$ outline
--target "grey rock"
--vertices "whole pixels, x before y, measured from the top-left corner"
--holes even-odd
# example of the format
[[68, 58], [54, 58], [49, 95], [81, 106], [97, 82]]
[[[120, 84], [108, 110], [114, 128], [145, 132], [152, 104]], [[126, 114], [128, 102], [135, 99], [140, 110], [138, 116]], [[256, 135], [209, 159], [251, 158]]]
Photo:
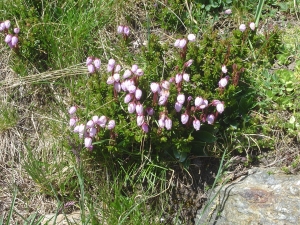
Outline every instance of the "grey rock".
[[247, 176], [240, 180], [214, 189], [209, 196], [211, 204], [206, 203], [206, 208], [204, 207], [198, 211], [195, 221], [195, 225], [281, 225], [300, 224], [300, 175], [287, 175], [277, 170], [257, 168], [250, 171]]

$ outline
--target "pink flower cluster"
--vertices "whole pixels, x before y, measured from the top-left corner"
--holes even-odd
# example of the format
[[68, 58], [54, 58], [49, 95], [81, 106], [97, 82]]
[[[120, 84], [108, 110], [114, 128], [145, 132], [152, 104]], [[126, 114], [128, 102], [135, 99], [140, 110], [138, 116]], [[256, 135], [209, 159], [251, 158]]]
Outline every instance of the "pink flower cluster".
[[95, 73], [95, 72], [100, 70], [101, 62], [101, 60], [97, 58], [93, 57], [88, 57], [86, 61], [86, 65], [89, 73]]
[[101, 128], [111, 130], [115, 127], [115, 120], [109, 120], [109, 122], [107, 117], [103, 115], [99, 117], [95, 115], [94, 117], [85, 124], [77, 124], [78, 120], [77, 116], [76, 115], [77, 108], [76, 106], [72, 106], [69, 110], [70, 117], [70, 121], [69, 123], [70, 127], [74, 127], [73, 133], [78, 133], [80, 138], [84, 138], [84, 144], [87, 149], [92, 150], [93, 148], [92, 142], [94, 137], [95, 137], [100, 130]]
[[117, 33], [120, 34], [122, 34], [125, 40], [129, 35], [130, 31], [130, 30], [128, 26], [119, 25], [117, 29]]
[[[246, 25], [245, 24], [241, 24], [239, 27], [239, 29], [242, 33], [243, 32], [246, 30]], [[255, 30], [256, 26], [254, 22], [251, 22], [249, 25], [250, 28], [253, 32]]]
[[10, 34], [9, 31], [10, 26], [11, 28], [11, 24], [9, 20], [7, 20], [5, 21], [0, 23], [0, 32], [4, 32], [5, 36], [5, 40], [4, 41], [8, 44], [10, 48], [17, 48], [18, 46], [18, 35], [20, 31], [20, 29], [18, 28], [14, 28], [13, 30], [14, 34]]
[[174, 43], [174, 47], [181, 49], [180, 54], [183, 59], [185, 59], [187, 50], [187, 46], [188, 42], [195, 42], [196, 38], [196, 35], [194, 34], [190, 34], [187, 36], [187, 40], [186, 38], [176, 39]]

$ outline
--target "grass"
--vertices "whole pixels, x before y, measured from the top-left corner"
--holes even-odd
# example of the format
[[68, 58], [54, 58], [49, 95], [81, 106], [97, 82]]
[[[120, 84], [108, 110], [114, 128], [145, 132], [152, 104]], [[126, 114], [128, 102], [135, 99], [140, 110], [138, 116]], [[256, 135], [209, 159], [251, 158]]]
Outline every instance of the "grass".
[[[185, 217], [184, 211], [190, 203], [170, 203], [173, 194], [183, 190], [197, 179], [192, 175], [193, 156], [203, 162], [210, 156], [220, 159], [215, 179], [211, 185], [203, 187], [202, 193], [219, 184], [224, 184], [224, 171], [229, 170], [230, 158], [244, 155], [247, 159], [243, 166], [251, 165], [267, 150], [276, 156], [275, 161], [287, 173], [297, 171], [299, 158], [297, 150], [284, 153], [284, 149], [298, 144], [300, 137], [299, 114], [299, 68], [297, 30], [294, 26], [279, 34], [283, 40], [278, 53], [270, 52], [274, 47], [271, 32], [266, 32], [266, 39], [248, 39], [252, 49], [236, 52], [245, 42], [231, 43], [232, 54], [246, 56], [235, 63], [248, 66], [241, 80], [249, 92], [241, 97], [242, 89], [230, 98], [238, 97], [240, 101], [227, 103], [240, 112], [235, 116], [236, 111], [216, 125], [212, 132], [205, 124], [201, 128], [205, 140], [198, 141], [196, 136], [171, 136], [177, 133], [166, 133], [149, 141], [144, 133], [136, 132], [137, 126], [131, 121], [136, 118], [124, 114], [126, 108], [110, 96], [112, 89], [106, 85], [107, 75], [105, 63], [112, 57], [126, 69], [136, 62], [152, 78], [166, 78], [174, 72], [179, 54], [170, 47], [177, 38], [189, 33], [196, 33], [201, 41], [206, 33], [215, 30], [216, 40], [226, 40], [240, 24], [248, 22], [247, 18], [253, 18], [259, 34], [272, 25], [259, 22], [259, 18], [273, 15], [270, 10], [279, 10], [278, 14], [294, 16], [294, 11], [287, 12], [283, 6], [275, 8], [267, 1], [259, 1], [261, 7], [237, 0], [223, 7], [206, 11], [198, 4], [191, 1], [152, 1], [90, 1], [54, 1], [17, 0], [0, 3], [1, 20], [9, 19], [21, 28], [20, 39], [21, 47], [18, 51], [10, 50], [2, 40], [0, 46], [1, 99], [0, 110], [0, 148], [1, 174], [0, 192], [5, 198], [5, 206], [0, 205], [0, 224], [37, 224], [44, 219], [45, 214], [54, 213], [54, 220], [61, 213], [67, 215], [69, 211], [80, 211], [81, 224], [162, 224], [176, 224], [179, 220], [184, 224], [191, 224], [192, 220]], [[84, 148], [82, 141], [69, 129], [67, 109], [74, 104], [78, 106], [78, 116], [81, 121], [87, 121], [96, 113], [123, 121], [117, 131], [118, 138], [113, 142], [112, 133], [103, 131], [92, 153]], [[103, 64], [98, 74], [88, 74], [85, 63], [87, 56], [100, 57]], [[121, 24], [128, 25], [131, 31], [130, 38], [124, 39], [116, 34], [116, 27]], [[223, 15], [222, 10], [233, 8], [233, 14], [229, 16]], [[206, 53], [206, 60], [216, 60], [217, 56]], [[279, 161], [280, 156], [290, 160], [292, 166], [286, 166], [287, 161]], [[214, 74], [214, 69], [209, 68], [203, 72]], [[177, 171], [185, 171], [187, 175], [180, 177]], [[200, 47], [196, 55], [206, 52]], [[150, 81], [141, 79], [140, 83], [145, 85]], [[216, 98], [218, 93], [205, 93]], [[274, 62], [282, 68], [274, 70]], [[201, 88], [204, 81], [200, 80], [197, 84]], [[200, 68], [213, 64], [205, 62]], [[201, 73], [193, 67], [190, 72]], [[287, 4], [294, 4], [293, 1], [281, 1]], [[293, 71], [287, 67], [294, 63]], [[202, 42], [207, 48], [209, 53], [209, 44]], [[209, 202], [201, 209], [208, 209]], [[172, 204], [178, 207], [177, 213]], [[234, 92], [225, 92], [228, 96]], [[1, 32], [0, 39], [5, 38]]]

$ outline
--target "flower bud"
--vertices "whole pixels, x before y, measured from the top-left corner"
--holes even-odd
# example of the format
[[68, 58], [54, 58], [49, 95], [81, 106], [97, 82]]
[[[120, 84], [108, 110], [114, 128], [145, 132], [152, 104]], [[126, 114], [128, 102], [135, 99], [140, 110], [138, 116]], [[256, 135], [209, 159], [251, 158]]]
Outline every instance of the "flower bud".
[[188, 36], [188, 40], [191, 42], [193, 42], [197, 39], [196, 38], [195, 34], [189, 34]]
[[138, 68], [139, 67], [135, 64], [133, 65], [132, 66], [131, 70], [133, 73], [137, 73], [136, 72]]
[[224, 104], [222, 103], [220, 103], [216, 105], [216, 109], [221, 115], [224, 110]]
[[5, 42], [8, 43], [10, 43], [12, 40], [12, 35], [11, 34], [7, 34], [5, 38]]
[[128, 92], [133, 94], [133, 92], [134, 94], [136, 90], [136, 86], [132, 84], [127, 87]]
[[73, 115], [72, 114], [76, 113], [77, 107], [76, 106], [72, 106], [71, 108], [70, 106], [69, 112], [68, 110], [69, 114]]
[[86, 137], [84, 140], [85, 147], [88, 148], [92, 146], [92, 138], [90, 137]]
[[131, 114], [135, 112], [136, 110], [136, 104], [134, 102], [130, 102], [128, 105], [128, 112]]
[[177, 84], [181, 82], [183, 77], [182, 78], [182, 74], [176, 74], [175, 79], [175, 83]]
[[97, 116], [93, 116], [92, 118], [92, 122], [93, 120], [94, 124], [98, 124], [97, 123], [99, 119], [99, 117]]
[[114, 76], [110, 76], [109, 78], [108, 76], [107, 83], [108, 85], [109, 83], [109, 85], [114, 83], [115, 81], [113, 77]]
[[4, 22], [0, 23], [0, 31], [2, 31], [6, 29]]
[[113, 59], [109, 59], [108, 64], [109, 65], [113, 67], [115, 66], [115, 60]]
[[175, 47], [179, 48], [180, 39], [176, 39], [175, 44], [174, 42], [174, 47]]
[[182, 124], [186, 124], [187, 123], [189, 119], [189, 115], [186, 113], [185, 113], [181, 115], [181, 120]]
[[106, 124], [107, 120], [108, 119], [104, 116], [102, 116], [98, 119], [97, 123], [100, 127], [104, 128]]
[[85, 129], [85, 125], [84, 124], [80, 124], [78, 130], [79, 133], [82, 134], [84, 133]]
[[154, 82], [150, 84], [151, 91], [154, 93], [158, 92], [159, 90], [159, 84]]
[[9, 20], [5, 20], [7, 21], [4, 21], [5, 28], [8, 29], [9, 29], [11, 24]]
[[149, 127], [147, 123], [143, 123], [141, 127], [144, 132], [147, 133], [148, 133], [149, 129]]
[[201, 109], [203, 109], [207, 107], [208, 105], [208, 101], [207, 100], [203, 100], [203, 103], [198, 107]]
[[121, 84], [119, 82], [115, 82], [114, 85], [114, 89], [118, 94], [121, 90]]
[[145, 73], [144, 72], [143, 70], [139, 68], [139, 69], [136, 70], [136, 74], [137, 76], [141, 76]]
[[213, 124], [215, 119], [215, 116], [213, 114], [209, 114], [206, 118], [206, 120], [208, 123], [209, 124]]
[[146, 110], [147, 114], [150, 116], [152, 116], [154, 113], [154, 109], [152, 107], [148, 107]]
[[107, 129], [111, 130], [112, 129], [115, 127], [115, 120], [110, 120], [107, 125]]
[[243, 32], [246, 30], [246, 25], [245, 24], [241, 24], [239, 27], [239, 29], [242, 33]]
[[221, 69], [224, 74], [226, 74], [228, 71], [226, 65], [222, 65], [222, 68]]
[[142, 104], [138, 103], [136, 106], [136, 113], [139, 115], [143, 115], [143, 108]]
[[198, 107], [203, 104], [203, 99], [200, 97], [196, 97], [195, 102], [195, 106]]
[[136, 100], [140, 100], [142, 96], [142, 92], [138, 87], [135, 92], [135, 96]]
[[168, 97], [165, 95], [161, 95], [158, 101], [158, 104], [161, 105], [165, 105], [166, 101], [167, 103]]
[[160, 128], [164, 128], [165, 126], [165, 119], [161, 118], [158, 120], [158, 125]]
[[75, 127], [73, 131], [75, 133], [79, 133], [79, 127], [81, 126], [78, 125], [76, 126]]
[[184, 65], [184, 67], [190, 67], [192, 65], [193, 61], [192, 59], [188, 60]]
[[114, 72], [117, 73], [121, 70], [121, 65], [117, 64], [115, 67], [115, 68]]
[[144, 116], [142, 115], [138, 115], [137, 118], [137, 124], [138, 126], [142, 126], [142, 125], [144, 122]]
[[123, 79], [125, 79], [131, 76], [132, 74], [132, 72], [131, 71], [127, 69], [127, 71], [126, 69], [123, 75]]
[[185, 95], [183, 94], [178, 94], [177, 98], [177, 102], [181, 104], [183, 104], [185, 101]]
[[17, 36], [13, 36], [11, 40], [11, 44], [14, 46], [16, 46], [18, 42], [18, 37]]
[[107, 66], [107, 72], [112, 72], [114, 68], [114, 66], [108, 65]]
[[14, 32], [15, 34], [19, 34], [20, 30], [20, 28], [14, 28]]
[[189, 82], [190, 80], [190, 78], [189, 74], [185, 73], [183, 75], [183, 80], [186, 80], [184, 81]]
[[174, 107], [176, 111], [176, 112], [180, 112], [182, 108], [182, 104], [181, 104], [178, 102], [176, 102], [175, 105], [175, 107]]
[[90, 137], [95, 137], [97, 133], [97, 129], [94, 127], [93, 127], [89, 129], [89, 133]]
[[90, 128], [94, 126], [94, 122], [91, 120], [89, 120], [86, 125], [86, 128]]
[[120, 74], [116, 73], [113, 75], [113, 77], [115, 82], [119, 82], [120, 80]]
[[101, 64], [101, 60], [97, 58], [94, 60], [94, 65], [97, 71], [100, 69]]
[[75, 118], [71, 118], [69, 122], [69, 124], [71, 127], [75, 125], [77, 121], [77, 119]]
[[87, 57], [86, 62], [87, 67], [88, 65], [92, 64], [93, 60], [93, 58], [91, 57]]
[[93, 73], [95, 72], [95, 68], [93, 64], [89, 64], [87, 68], [88, 68], [88, 72], [92, 74]]
[[130, 32], [130, 30], [128, 26], [125, 26], [124, 29], [123, 34], [124, 32], [124, 35], [128, 36]]
[[179, 48], [184, 48], [186, 46], [187, 42], [187, 40], [185, 39], [181, 39], [179, 43]]
[[224, 14], [229, 15], [233, 12], [232, 11], [231, 9], [228, 9], [224, 11]]
[[254, 31], [256, 27], [254, 22], [251, 22], [249, 25], [250, 29], [253, 31]]
[[222, 88], [226, 87], [226, 86], [228, 83], [228, 79], [227, 78], [223, 78], [218, 82], [220, 83], [218, 83], [220, 88]]
[[167, 130], [171, 130], [172, 126], [172, 120], [171, 119], [167, 117], [165, 120], [165, 127]]
[[193, 122], [193, 126], [196, 131], [198, 131], [199, 130], [201, 125], [199, 120], [197, 119], [196, 118]]
[[117, 29], [117, 33], [120, 34], [122, 34], [124, 31], [124, 26], [120, 25], [119, 25]]
[[127, 94], [124, 99], [124, 103], [126, 103], [126, 104], [130, 102], [132, 99], [132, 95], [131, 94]]
[[165, 81], [162, 81], [161, 85], [164, 89], [169, 90], [170, 86], [170, 83], [168, 81], [164, 80]]

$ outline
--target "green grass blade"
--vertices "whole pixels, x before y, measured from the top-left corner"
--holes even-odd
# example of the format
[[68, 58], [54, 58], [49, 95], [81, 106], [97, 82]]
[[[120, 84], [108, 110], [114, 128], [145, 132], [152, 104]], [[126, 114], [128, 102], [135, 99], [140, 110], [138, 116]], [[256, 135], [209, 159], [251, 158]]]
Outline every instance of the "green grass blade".
[[14, 189], [12, 202], [10, 208], [8, 218], [7, 217], [6, 225], [9, 225], [10, 223], [10, 222], [12, 215], [14, 206], [17, 193], [17, 188], [15, 187]]
[[255, 17], [255, 26], [258, 27], [259, 20], [261, 16], [262, 12], [262, 10], [265, 0], [259, 0], [259, 3], [256, 10]]

